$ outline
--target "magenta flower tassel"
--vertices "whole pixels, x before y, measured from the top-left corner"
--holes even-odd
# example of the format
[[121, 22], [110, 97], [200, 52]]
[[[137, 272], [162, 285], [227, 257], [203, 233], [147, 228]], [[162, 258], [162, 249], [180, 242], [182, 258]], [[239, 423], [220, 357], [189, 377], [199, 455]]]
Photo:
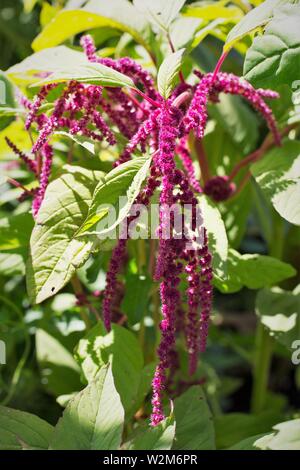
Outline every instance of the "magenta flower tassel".
[[41, 153], [43, 158], [43, 162], [40, 177], [40, 184], [33, 201], [33, 214], [35, 218], [40, 208], [49, 182], [49, 178], [51, 173], [51, 169], [53, 156], [53, 150], [51, 146], [46, 144], [41, 148]]

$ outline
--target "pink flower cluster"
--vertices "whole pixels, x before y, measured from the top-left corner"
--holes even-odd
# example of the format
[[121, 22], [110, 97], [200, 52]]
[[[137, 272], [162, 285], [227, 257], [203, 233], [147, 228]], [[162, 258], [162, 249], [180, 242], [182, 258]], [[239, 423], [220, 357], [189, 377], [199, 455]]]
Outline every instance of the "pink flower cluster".
[[[220, 73], [203, 75], [196, 72], [201, 81], [194, 87], [182, 83], [174, 91], [170, 99], [165, 100], [156, 92], [153, 77], [131, 58], [112, 59], [98, 57], [94, 43], [90, 36], [82, 36], [81, 44], [89, 61], [103, 64], [129, 76], [142, 91], [138, 97], [120, 88], [106, 88], [72, 81], [66, 85], [60, 97], [53, 102], [53, 111], [49, 114], [43, 113], [42, 104], [57, 84], [45, 85], [32, 103], [22, 97], [21, 102], [29, 111], [25, 126], [28, 130], [35, 124], [39, 134], [32, 148], [33, 159], [19, 151], [13, 143], [7, 139], [8, 144], [28, 167], [39, 178], [39, 186], [33, 201], [33, 215], [36, 216], [41, 206], [50, 177], [53, 157], [53, 149], [49, 142], [50, 137], [60, 129], [72, 135], [82, 135], [96, 142], [106, 141], [110, 146], [117, 143], [116, 127], [127, 141], [115, 165], [119, 165], [132, 158], [138, 148], [143, 154], [149, 146], [153, 154], [150, 174], [136, 202], [148, 205], [155, 191], [160, 187], [159, 242], [154, 279], [160, 282], [161, 313], [162, 317], [160, 324], [161, 340], [158, 349], [158, 362], [152, 384], [153, 388], [151, 424], [155, 426], [164, 419], [163, 400], [170, 376], [179, 364], [176, 358], [176, 335], [184, 329], [189, 357], [189, 374], [196, 373], [199, 353], [205, 349], [207, 338], [213, 291], [212, 254], [209, 249], [209, 239], [198, 203], [204, 193], [217, 201], [227, 200], [235, 191], [235, 185], [225, 176], [213, 176], [202, 186], [197, 179], [189, 147], [189, 135], [193, 132], [198, 140], [203, 138], [208, 117], [207, 107], [209, 102], [217, 102], [220, 93], [228, 93], [243, 96], [264, 117], [276, 144], [280, 144], [280, 136], [271, 110], [265, 102], [265, 98], [276, 98], [277, 94], [269, 90], [255, 90], [250, 84], [231, 74]], [[113, 251], [107, 275], [102, 306], [104, 323], [108, 332], [111, 328], [111, 318], [118, 285], [118, 275], [126, 259], [126, 237], [122, 236]], [[174, 236], [174, 221], [165, 216], [176, 202], [181, 207], [187, 204], [192, 208], [192, 231], [195, 235], [189, 248], [185, 236], [178, 238]], [[179, 285], [185, 276], [187, 284], [186, 292], [181, 295]], [[137, 216], [129, 213], [128, 221], [137, 221]], [[197, 240], [196, 232], [202, 232], [202, 244]], [[162, 236], [169, 229], [169, 237]], [[182, 165], [178, 165], [177, 156]]]

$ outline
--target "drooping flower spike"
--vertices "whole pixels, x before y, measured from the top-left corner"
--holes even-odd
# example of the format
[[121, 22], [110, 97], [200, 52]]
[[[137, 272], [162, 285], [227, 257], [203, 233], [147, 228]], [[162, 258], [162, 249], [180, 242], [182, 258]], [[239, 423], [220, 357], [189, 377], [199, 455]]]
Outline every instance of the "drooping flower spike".
[[[213, 176], [202, 186], [196, 176], [189, 148], [189, 135], [193, 132], [198, 140], [203, 138], [208, 118], [208, 102], [218, 102], [220, 92], [241, 95], [264, 117], [277, 145], [281, 142], [273, 114], [264, 100], [277, 98], [277, 94], [271, 90], [255, 89], [247, 82], [233, 75], [219, 72], [204, 75], [196, 72], [200, 80], [194, 87], [185, 83], [178, 85], [169, 99], [165, 101], [156, 90], [154, 81], [150, 74], [134, 61], [126, 57], [115, 60], [98, 56], [91, 35], [81, 37], [81, 44], [89, 61], [102, 64], [131, 77], [138, 88], [140, 96], [133, 96], [132, 92], [117, 88], [107, 88], [70, 81], [65, 87], [61, 95], [53, 104], [53, 111], [48, 114], [42, 112], [42, 104], [56, 84], [44, 86], [32, 103], [24, 97], [19, 100], [28, 111], [25, 127], [36, 126], [39, 135], [32, 148], [34, 159], [20, 152], [12, 142], [7, 140], [8, 144], [40, 181], [34, 194], [33, 205], [33, 216], [38, 215], [51, 174], [53, 149], [49, 142], [52, 135], [60, 129], [74, 135], [83, 135], [97, 142], [106, 141], [110, 146], [117, 143], [116, 129], [128, 140], [114, 165], [119, 165], [134, 157], [136, 149], [143, 153], [149, 148], [153, 154], [150, 174], [136, 200], [140, 204], [148, 205], [156, 190], [160, 191], [159, 204], [158, 248], [154, 278], [160, 284], [161, 314], [160, 330], [161, 338], [157, 353], [158, 362], [152, 384], [153, 388], [151, 424], [156, 427], [164, 418], [163, 400], [169, 383], [173, 383], [176, 369], [179, 365], [176, 353], [176, 335], [184, 332], [189, 356], [189, 371], [191, 375], [196, 372], [199, 353], [206, 347], [213, 292], [212, 286], [213, 274], [212, 266], [213, 256], [209, 248], [209, 238], [198, 202], [203, 193], [218, 201], [226, 200], [234, 194], [235, 186], [227, 176]], [[109, 332], [119, 284], [118, 276], [126, 259], [126, 247], [129, 223], [138, 221], [137, 216], [129, 213], [123, 233], [113, 251], [107, 274], [105, 289], [103, 293], [102, 312], [105, 327]], [[182, 237], [176, 237], [175, 216], [188, 205], [191, 212], [191, 225], [187, 226], [185, 218]], [[186, 292], [182, 292], [178, 287], [184, 278], [187, 283]]]

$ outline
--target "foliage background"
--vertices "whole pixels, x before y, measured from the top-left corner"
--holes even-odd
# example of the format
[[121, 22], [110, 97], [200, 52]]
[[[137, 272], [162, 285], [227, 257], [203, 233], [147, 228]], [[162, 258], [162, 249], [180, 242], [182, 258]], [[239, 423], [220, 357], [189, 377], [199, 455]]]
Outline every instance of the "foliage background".
[[[29, 203], [17, 203], [15, 190], [7, 187], [0, 194], [1, 235], [0, 240], [0, 336], [7, 344], [7, 365], [0, 367], [0, 398], [2, 405], [32, 413], [55, 425], [62, 413], [62, 406], [67, 400], [67, 396], [83, 388], [78, 364], [72, 357], [74, 349], [85, 333], [85, 326], [71, 284], [67, 285], [60, 293], [39, 305], [33, 305], [27, 295], [24, 272], [24, 265], [33, 223], [28, 215]], [[253, 388], [253, 366], [259, 345], [257, 334], [257, 315], [290, 314], [295, 312], [299, 316], [299, 294], [289, 295], [288, 304], [295, 302], [289, 310], [284, 301], [281, 309], [277, 308], [281, 301], [266, 298], [271, 294], [252, 285], [265, 268], [255, 267], [247, 280], [251, 265], [240, 262], [236, 272], [232, 272], [232, 285], [215, 291], [214, 304], [214, 319], [210, 334], [209, 347], [202, 360], [197, 380], [205, 377], [204, 392], [213, 413], [217, 448], [227, 448], [246, 438], [271, 432], [272, 426], [284, 421], [297, 418], [300, 405], [300, 367], [292, 364], [290, 343], [285, 326], [269, 323], [273, 338], [268, 391], [262, 408], [253, 413], [251, 409], [251, 396]], [[242, 254], [272, 255], [293, 266], [295, 275], [280, 283], [281, 288], [291, 291], [299, 284], [300, 250], [299, 225], [280, 220], [277, 214], [253, 177], [251, 182], [240, 194], [239, 199], [221, 208], [231, 246]], [[216, 172], [227, 158], [237, 159], [259, 147], [266, 135], [265, 127], [253, 112], [238, 99], [228, 100], [211, 110], [210, 130], [205, 137], [205, 147]], [[40, 21], [47, 22], [63, 5], [64, 1], [25, 1], [0, 0], [0, 69], [4, 70], [32, 54], [31, 43], [40, 30]], [[129, 328], [143, 349], [148, 365], [148, 386], [153, 364], [153, 348], [157, 340], [155, 330], [147, 312], [147, 304], [143, 299], [149, 295], [150, 287], [147, 282], [136, 290], [137, 277], [135, 270], [139, 263], [138, 250], [132, 243], [130, 247], [132, 265], [127, 274], [128, 292], [123, 305], [125, 312], [134, 310], [138, 319], [145, 318], [143, 329], [133, 320]], [[187, 75], [193, 66], [205, 71], [212, 71], [221, 52], [227, 33], [236, 21], [225, 25], [214, 35], [209, 35], [192, 51], [183, 71]], [[88, 292], [103, 288], [109, 251], [93, 256], [78, 274], [82, 284]], [[13, 164], [13, 157], [4, 142], [4, 136], [10, 128], [6, 126], [0, 133], [0, 172], [27, 184], [28, 176], [22, 166]], [[253, 41], [247, 35], [231, 52], [223, 67], [227, 71], [242, 75], [245, 53]], [[122, 33], [111, 28], [100, 28], [92, 32], [98, 46], [104, 54], [114, 54]], [[272, 103], [276, 116], [281, 120], [288, 110], [295, 112], [291, 96], [291, 77], [288, 82], [277, 87], [282, 93], [281, 101]], [[18, 126], [12, 129], [12, 135], [26, 151], [31, 146], [27, 136]], [[66, 158], [65, 147], [58, 151], [55, 171]], [[144, 427], [149, 409], [149, 399], [144, 406], [141, 419], [136, 420]], [[131, 43], [122, 51], [137, 56], [142, 52]], [[268, 277], [275, 274], [272, 266], [258, 287], [269, 287]], [[86, 156], [85, 151], [77, 149], [76, 157], [80, 163]], [[135, 430], [132, 422], [126, 424], [127, 437]], [[100, 299], [93, 299], [93, 306], [100, 311]], [[239, 2], [232, 2], [231, 8], [239, 8]], [[300, 338], [299, 326], [293, 338]], [[207, 417], [206, 436], [210, 433]], [[109, 164], [101, 161], [101, 169]], [[201, 410], [203, 421], [207, 411]], [[196, 427], [198, 434], [202, 423]], [[71, 38], [65, 42], [71, 45]], [[131, 338], [124, 338], [130, 344]], [[193, 394], [193, 387], [187, 393]], [[180, 402], [177, 409], [180, 416]]]

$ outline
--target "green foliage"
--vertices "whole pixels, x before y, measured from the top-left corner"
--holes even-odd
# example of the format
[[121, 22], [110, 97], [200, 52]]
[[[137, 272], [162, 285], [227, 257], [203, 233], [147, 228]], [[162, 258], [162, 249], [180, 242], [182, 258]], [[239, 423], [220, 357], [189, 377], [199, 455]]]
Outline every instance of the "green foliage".
[[158, 89], [160, 93], [165, 99], [169, 98], [173, 89], [175, 80], [180, 69], [182, 65], [183, 56], [185, 51], [184, 49], [180, 49], [172, 54], [166, 58], [160, 67], [158, 73]]
[[20, 411], [0, 406], [0, 422], [1, 426], [0, 435], [0, 450], [47, 450], [53, 434], [53, 427], [38, 417], [25, 412]]
[[300, 66], [299, 58], [300, 46], [300, 34], [299, 30], [300, 10], [300, 6], [290, 4], [278, 10], [267, 26], [263, 36], [256, 37], [252, 45], [247, 52], [244, 65], [244, 72], [245, 78], [251, 82], [254, 86], [265, 87], [277, 87], [283, 84], [287, 84], [291, 86], [296, 76]]
[[147, 428], [142, 431], [134, 438], [130, 441], [126, 447], [129, 450], [154, 450], [158, 451], [171, 449], [175, 434], [175, 429], [176, 425], [174, 421], [170, 417], [163, 422], [154, 428]]
[[215, 282], [220, 291], [226, 293], [238, 292], [244, 286], [250, 289], [259, 289], [267, 286], [271, 286], [287, 278], [295, 276], [296, 270], [290, 265], [270, 256], [265, 256], [256, 254], [252, 255], [242, 255], [232, 249], [230, 249], [227, 265], [228, 267], [227, 278], [224, 282], [220, 282], [217, 278]]
[[88, 381], [93, 380], [96, 376], [100, 368], [104, 365], [110, 362], [115, 379], [116, 388], [121, 398], [125, 411], [130, 410], [133, 406], [138, 393], [140, 384], [143, 379], [142, 373], [143, 365], [143, 358], [141, 350], [135, 336], [128, 330], [117, 325], [113, 325], [111, 333], [107, 333], [103, 325], [100, 321], [79, 343], [76, 353], [76, 357], [82, 368], [84, 375]]
[[214, 427], [211, 414], [205, 395], [200, 387], [196, 386], [193, 386], [174, 401], [174, 415], [177, 424], [173, 449], [182, 450], [211, 450], [215, 449], [215, 438]]
[[111, 368], [107, 367], [103, 367], [95, 379], [81, 392], [71, 399], [66, 408], [54, 431], [50, 445], [50, 449], [55, 450], [111, 450], [116, 449], [120, 445], [124, 419], [124, 413], [119, 396], [115, 388]]
[[[0, 10], [1, 69], [0, 81], [0, 347], [5, 346], [6, 364], [0, 364], [0, 450], [101, 450], [194, 451], [222, 449], [239, 450], [300, 450], [299, 404], [295, 393], [299, 386], [300, 291], [299, 284], [300, 167], [298, 70], [300, 65], [299, 0], [234, 1], [136, 0], [16, 1], [2, 0]], [[115, 93], [136, 107], [137, 127], [123, 120], [133, 134], [150, 111], [172, 97], [175, 87], [200, 83], [194, 71], [213, 72], [222, 50], [226, 53], [233, 49], [222, 69], [244, 76], [253, 86], [278, 89], [281, 99], [265, 101], [271, 106], [284, 136], [282, 146], [275, 146], [262, 119], [243, 98], [222, 93], [208, 104], [208, 121], [200, 152], [192, 131], [188, 142], [195, 176], [203, 189], [212, 176], [230, 176], [238, 189], [228, 200], [217, 202], [205, 194], [197, 194], [213, 260], [214, 299], [208, 347], [193, 377], [189, 375], [185, 334], [176, 334], [176, 355], [163, 403], [166, 418], [156, 427], [150, 426], [151, 386], [158, 359], [157, 348], [162, 334], [159, 285], [153, 280], [157, 240], [130, 240], [116, 287], [112, 329], [107, 332], [101, 319], [105, 280], [110, 258], [110, 251], [150, 173], [158, 138], [152, 134], [146, 151], [138, 145], [131, 160], [118, 166], [114, 164], [128, 143], [119, 126], [109, 123], [117, 143], [111, 146], [90, 137], [89, 131], [75, 134], [59, 126], [51, 138], [54, 154], [51, 178], [35, 221], [31, 212], [31, 192], [36, 190], [39, 182], [7, 144], [6, 136], [29, 158], [39, 130], [35, 123], [28, 132], [25, 128], [26, 110], [19, 101], [22, 94], [31, 101], [42, 85], [57, 82], [58, 86], [48, 94], [38, 112], [50, 116], [59, 95], [70, 80], [102, 86], [105, 99]], [[149, 91], [135, 79], [96, 62], [89, 62], [79, 46], [80, 34], [87, 32], [94, 38], [98, 57], [130, 57], [151, 74], [158, 93], [142, 99]], [[143, 217], [137, 221], [138, 232], [149, 234]], [[185, 302], [187, 295], [186, 282], [182, 275], [180, 293]], [[122, 118], [122, 107], [111, 99], [112, 110]], [[187, 93], [179, 109], [186, 110], [191, 100]], [[110, 120], [108, 112], [100, 108], [105, 122]], [[152, 199], [158, 202], [160, 187]], [[176, 165], [183, 166], [176, 154]], [[86, 118], [77, 113], [73, 119]]]
[[300, 158], [300, 145], [298, 141], [293, 141], [286, 139], [281, 148], [274, 148], [267, 153], [262, 160], [252, 165], [251, 170], [257, 182], [278, 213], [289, 222], [293, 224], [300, 225], [300, 216], [299, 212], [300, 198], [300, 176], [298, 171]]
[[293, 291], [286, 291], [276, 287], [259, 291], [256, 302], [256, 312], [264, 326], [269, 330], [271, 335], [278, 341], [289, 349], [293, 349], [293, 343], [299, 339], [300, 331], [300, 320], [299, 316], [300, 306], [300, 290], [298, 285]]
[[27, 284], [29, 295], [33, 302], [39, 303], [58, 292], [70, 279], [75, 272], [87, 259], [94, 247], [94, 241], [75, 238], [76, 234], [82, 225], [88, 212], [89, 204], [92, 199], [93, 192], [102, 173], [88, 170], [75, 166], [66, 166], [63, 175], [55, 180], [48, 186], [45, 198], [30, 239], [30, 251], [27, 266]]

